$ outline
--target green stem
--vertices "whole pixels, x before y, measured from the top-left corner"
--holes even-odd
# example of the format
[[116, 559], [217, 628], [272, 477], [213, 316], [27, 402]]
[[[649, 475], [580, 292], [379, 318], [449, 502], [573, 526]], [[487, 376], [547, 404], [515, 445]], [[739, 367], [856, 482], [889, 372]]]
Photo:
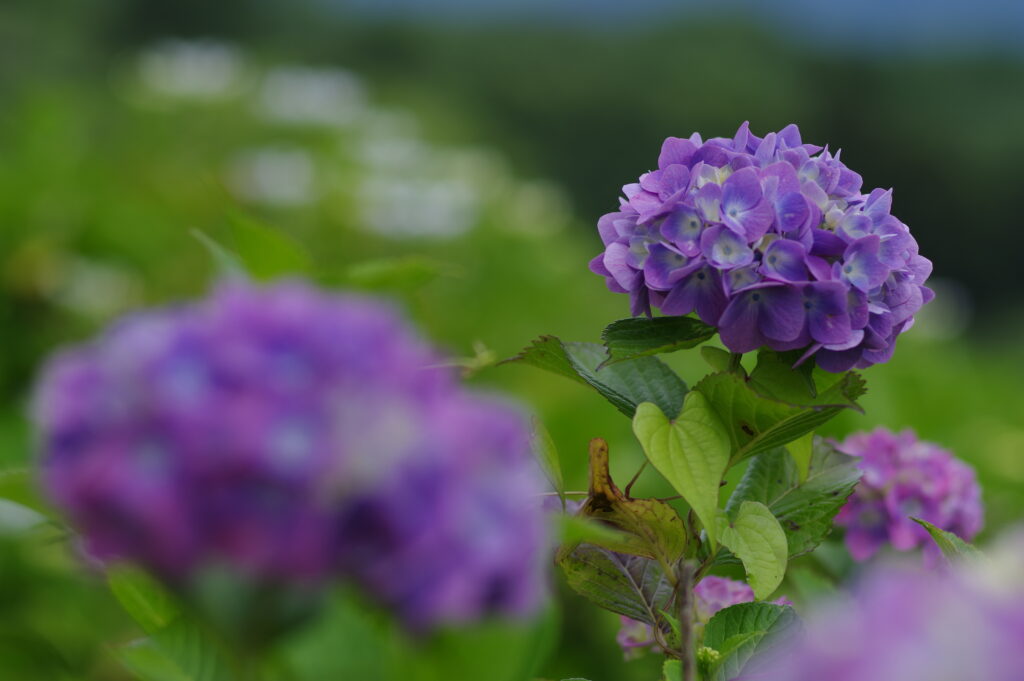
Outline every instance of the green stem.
[[696, 681], [696, 665], [693, 641], [693, 602], [694, 568], [692, 563], [688, 561], [679, 561], [676, 577], [676, 595], [678, 606], [678, 616], [680, 632], [680, 653], [681, 681]]

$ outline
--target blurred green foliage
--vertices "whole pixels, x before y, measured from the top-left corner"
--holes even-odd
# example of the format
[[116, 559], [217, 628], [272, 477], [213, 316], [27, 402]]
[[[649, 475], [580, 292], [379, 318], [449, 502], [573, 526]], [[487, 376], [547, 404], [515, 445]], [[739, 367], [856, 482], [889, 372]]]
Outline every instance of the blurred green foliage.
[[[194, 230], [236, 251], [286, 251], [292, 263], [324, 284], [354, 287], [396, 299], [483, 389], [499, 389], [524, 401], [542, 419], [561, 454], [566, 490], [584, 488], [587, 441], [599, 435], [610, 443], [613, 476], [627, 481], [643, 459], [627, 420], [592, 390], [527, 367], [483, 368], [547, 332], [568, 340], [597, 341], [604, 325], [628, 314], [625, 297], [609, 293], [585, 265], [598, 248], [592, 222], [615, 204], [617, 188], [654, 164], [661, 138], [693, 131], [727, 135], [747, 117], [760, 132], [797, 120], [808, 138], [848, 146], [843, 158], [872, 185], [897, 186], [897, 213], [912, 227], [940, 275], [965, 282], [984, 316], [966, 338], [954, 333], [968, 308], [938, 305], [901, 341], [894, 362], [867, 370], [866, 416], [844, 413], [824, 429], [831, 436], [873, 426], [912, 427], [975, 465], [984, 488], [990, 533], [1020, 518], [1024, 496], [1024, 350], [1012, 342], [1021, 328], [1016, 254], [1024, 249], [1024, 231], [1016, 229], [1016, 165], [1024, 149], [1024, 87], [1024, 66], [986, 58], [879, 61], [795, 46], [733, 19], [595, 34], [520, 27], [479, 30], [357, 23], [235, 2], [218, 5], [217, 22], [205, 28], [196, 17], [129, 2], [55, 3], [62, 11], [18, 0], [0, 8], [0, 471], [31, 466], [31, 435], [26, 417], [34, 374], [45, 356], [64, 343], [83, 340], [123, 312], [200, 295], [215, 278], [216, 265]], [[127, 642], [138, 635], [96, 576], [88, 573], [64, 543], [38, 530], [0, 533], [0, 670], [4, 679], [125, 679], [106, 644]], [[286, 60], [342, 65], [366, 76], [371, 94], [360, 121], [346, 125], [288, 124], [260, 115], [258, 103], [267, 69]], [[177, 97], [155, 91], [141, 73], [136, 50], [169, 33], [188, 35], [212, 31], [246, 41], [236, 88], [219, 97]], [[562, 635], [544, 675], [624, 681], [655, 678], [658, 659], [625, 664], [612, 642], [617, 621], [558, 586]], [[443, 175], [457, 198], [469, 191], [467, 229], [443, 236], [378, 228], [418, 224], [416, 211], [389, 217], [393, 187], [420, 189]], [[312, 190], [301, 200], [268, 200], [250, 172], [284, 161], [286, 179], [312, 171]], [[699, 351], [663, 356], [690, 383], [709, 371]], [[636, 493], [670, 495], [668, 485], [645, 473]], [[555, 179], [568, 194], [546, 184], [521, 179], [538, 175]], [[262, 275], [275, 275], [274, 258]]]

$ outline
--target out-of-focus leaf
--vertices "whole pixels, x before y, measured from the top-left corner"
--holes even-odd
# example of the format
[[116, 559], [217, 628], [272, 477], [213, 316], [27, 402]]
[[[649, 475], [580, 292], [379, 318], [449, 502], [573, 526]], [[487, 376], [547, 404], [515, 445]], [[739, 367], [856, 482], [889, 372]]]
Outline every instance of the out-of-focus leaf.
[[440, 263], [422, 256], [410, 255], [400, 257], [379, 259], [358, 263], [349, 267], [341, 278], [341, 283], [361, 289], [375, 291], [395, 291], [407, 293], [417, 290], [434, 280], [442, 273], [442, 267]]
[[586, 517], [577, 515], [559, 514], [559, 536], [562, 544], [572, 546], [581, 543], [587, 543], [599, 546], [613, 546], [624, 545], [629, 541], [629, 537], [623, 532], [600, 522]]
[[140, 626], [147, 633], [152, 635], [170, 625], [179, 615], [180, 611], [175, 598], [157, 581], [139, 568], [126, 565], [116, 565], [107, 570], [108, 587], [124, 609]]
[[138, 678], [144, 681], [236, 681], [236, 675], [232, 670], [234, 665], [224, 649], [205, 631], [193, 623], [179, 618], [148, 638], [120, 647], [115, 653], [122, 664]]
[[717, 330], [695, 318], [678, 316], [650, 318], [638, 317], [625, 319], [614, 322], [605, 328], [602, 334], [602, 339], [607, 350], [607, 358], [602, 364], [602, 368], [615, 363], [644, 356], [675, 351], [694, 347], [710, 339]]
[[770, 666], [772, 657], [778, 654], [782, 645], [800, 630], [799, 620], [791, 607], [764, 603], [743, 603], [720, 610], [706, 625], [704, 635], [704, 645], [718, 651], [719, 659], [712, 667], [709, 681], [729, 681], [744, 673], [755, 672], [757, 667]]
[[982, 558], [983, 554], [978, 549], [955, 534], [941, 529], [929, 522], [912, 516], [913, 521], [925, 528], [946, 559], [951, 562], [964, 561], [975, 561]]
[[684, 405], [676, 419], [671, 422], [660, 407], [650, 403], [640, 404], [632, 425], [648, 459], [683, 497], [703, 524], [713, 545], [717, 542], [716, 517], [721, 479], [727, 468], [729, 457], [729, 437], [718, 416], [710, 409], [704, 396], [696, 391], [686, 396]]
[[641, 357], [598, 369], [605, 356], [605, 348], [598, 344], [564, 342], [553, 336], [542, 336], [516, 356], [501, 363], [522, 363], [556, 373], [592, 387], [623, 413], [630, 417], [635, 413], [637, 405], [643, 402], [652, 402], [668, 413], [678, 413], [687, 390], [685, 383], [666, 365], [655, 357]]
[[190, 232], [194, 238], [202, 244], [209, 253], [220, 275], [227, 278], [246, 278], [247, 274], [244, 265], [238, 255], [231, 252], [207, 234], [201, 230], [193, 228]]
[[565, 499], [564, 492], [564, 482], [558, 450], [549, 432], [538, 418], [534, 418], [532, 422], [533, 428], [531, 442], [533, 451], [545, 475], [562, 502], [563, 508]]
[[19, 503], [5, 499], [0, 499], [0, 534], [13, 534], [20, 533], [48, 523], [47, 517]]
[[662, 671], [663, 677], [663, 681], [681, 681], [682, 677], [682, 672], [681, 661], [674, 659], [666, 659], [663, 664]]
[[246, 271], [255, 279], [266, 280], [285, 275], [309, 275], [312, 270], [312, 259], [304, 247], [284, 232], [261, 223], [253, 219], [240, 214], [230, 214], [232, 234], [237, 253]]
[[758, 502], [743, 501], [733, 517], [723, 513], [719, 517], [719, 531], [721, 542], [742, 562], [747, 575], [747, 580], [758, 599], [765, 599], [779, 586], [784, 576], [788, 557], [787, 538], [778, 521], [766, 506]]
[[820, 544], [831, 531], [834, 518], [854, 489], [861, 475], [856, 458], [839, 452], [825, 440], [815, 437], [807, 478], [801, 482], [797, 465], [784, 449], [777, 449], [761, 453], [752, 459], [743, 477], [732, 494], [726, 507], [728, 513], [736, 513], [743, 502], [753, 501], [763, 503], [778, 520], [787, 537], [789, 557], [794, 557], [808, 553]]

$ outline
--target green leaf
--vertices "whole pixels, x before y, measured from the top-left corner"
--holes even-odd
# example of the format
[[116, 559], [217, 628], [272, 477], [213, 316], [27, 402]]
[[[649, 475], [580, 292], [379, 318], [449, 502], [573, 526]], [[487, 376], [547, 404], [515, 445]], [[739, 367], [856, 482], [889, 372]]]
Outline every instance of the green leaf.
[[791, 442], [787, 445], [787, 449], [797, 469], [800, 483], [805, 481], [809, 474], [811, 462], [814, 450], [814, 433], [811, 431]]
[[[753, 379], [756, 369], [749, 381], [734, 373], [717, 373], [706, 377], [693, 388], [705, 396], [722, 419], [730, 433], [733, 452], [731, 462], [735, 463], [754, 454], [787, 444], [816, 429], [846, 408], [859, 409], [853, 399], [863, 393], [863, 383], [857, 374], [847, 373], [812, 396], [805, 383], [800, 394], [795, 384], [804, 379], [787, 367], [782, 367], [786, 373], [781, 373], [777, 356], [773, 353], [762, 353], [758, 366], [761, 370], [759, 382]], [[781, 388], [769, 389], [768, 377], [775, 377], [785, 385]], [[772, 396], [783, 395], [791, 399], [800, 397], [801, 402], [784, 402]], [[756, 388], [764, 389], [766, 393], [761, 395]]]
[[48, 520], [45, 516], [19, 503], [5, 499], [0, 498], [0, 535], [9, 534], [16, 534], [31, 530], [47, 524]]
[[672, 586], [658, 562], [649, 558], [622, 554], [588, 544], [580, 544], [570, 552], [560, 557], [559, 564], [565, 575], [567, 584], [575, 591], [598, 606], [633, 619], [657, 626], [661, 610], [671, 610], [674, 593]]
[[720, 657], [712, 668], [709, 681], [728, 681], [742, 674], [754, 672], [756, 667], [770, 667], [773, 656], [780, 653], [785, 642], [799, 631], [799, 621], [792, 608], [768, 603], [742, 603], [721, 610], [706, 624], [703, 644], [719, 652]]
[[558, 517], [558, 535], [562, 544], [573, 546], [580, 543], [587, 543], [606, 547], [623, 546], [629, 541], [628, 535], [601, 522], [583, 516], [560, 513]]
[[718, 505], [720, 483], [728, 465], [729, 455], [729, 442], [728, 433], [701, 393], [692, 392], [687, 395], [682, 409], [675, 421], [669, 421], [662, 409], [652, 403], [644, 403], [637, 408], [633, 423], [634, 432], [641, 444], [648, 459], [683, 497], [703, 524], [713, 545], [717, 542], [716, 514]]
[[201, 230], [194, 228], [190, 230], [190, 234], [206, 248], [220, 275], [227, 278], [247, 278], [245, 267], [239, 257], [227, 249], [207, 234]]
[[680, 660], [674, 659], [666, 659], [663, 664], [662, 672], [663, 676], [663, 681], [680, 681], [682, 678], [682, 670]]
[[164, 587], [142, 570], [128, 565], [117, 565], [107, 570], [108, 586], [115, 597], [125, 610], [145, 632], [151, 635], [165, 628], [178, 617], [180, 611], [174, 598]]
[[550, 434], [539, 419], [533, 417], [532, 421], [533, 429], [531, 441], [532, 450], [540, 465], [542, 470], [561, 500], [563, 509], [565, 508], [564, 481], [558, 451]]
[[604, 366], [639, 357], [691, 348], [710, 339], [715, 334], [716, 329], [692, 317], [672, 316], [652, 318], [638, 317], [625, 319], [614, 322], [605, 328], [602, 334], [602, 339], [607, 349], [607, 359], [601, 364]]
[[967, 561], [975, 561], [982, 558], [983, 554], [978, 549], [955, 534], [941, 529], [929, 522], [919, 518], [911, 517], [913, 521], [925, 528], [941, 551], [944, 557], [950, 562]]
[[137, 678], [143, 681], [192, 681], [196, 678], [175, 664], [157, 645], [153, 640], [147, 638], [138, 640], [114, 649], [115, 655], [124, 667]]
[[750, 384], [758, 394], [795, 406], [802, 406], [850, 408], [862, 412], [856, 400], [865, 393], [865, 385], [861, 376], [855, 372], [833, 374], [814, 367], [808, 362], [794, 369], [793, 365], [799, 358], [799, 352], [779, 353], [763, 349], [758, 355], [757, 363], [750, 375]]
[[312, 270], [312, 260], [305, 248], [287, 234], [240, 214], [229, 214], [236, 251], [248, 273], [254, 278], [260, 280], [267, 280], [283, 275], [310, 274]]
[[195, 624], [179, 618], [150, 637], [121, 647], [114, 652], [121, 663], [138, 678], [144, 681], [235, 681], [236, 675], [232, 673], [233, 664], [227, 654], [209, 634]]
[[666, 365], [655, 357], [642, 357], [603, 368], [599, 372], [598, 367], [605, 357], [605, 348], [598, 344], [564, 342], [553, 336], [542, 336], [516, 356], [501, 363], [523, 363], [561, 375], [592, 387], [628, 417], [632, 417], [639, 403], [653, 402], [668, 413], [678, 413], [687, 390], [685, 383]]
[[399, 257], [370, 260], [353, 265], [347, 269], [341, 279], [343, 284], [366, 290], [411, 292], [419, 289], [437, 278], [442, 273], [442, 266], [434, 260], [422, 256], [409, 255]]
[[588, 497], [580, 511], [580, 515], [598, 520], [621, 530], [621, 539], [614, 541], [592, 541], [597, 545], [618, 552], [648, 557], [659, 561], [664, 569], [670, 570], [682, 556], [686, 546], [687, 533], [679, 514], [669, 505], [656, 499], [628, 499], [614, 483], [609, 472], [609, 456], [607, 444], [603, 439], [596, 438], [590, 442], [589, 453], [590, 481]]
[[46, 504], [41, 495], [35, 478], [31, 470], [27, 468], [16, 468], [0, 471], [0, 499], [8, 500], [47, 518], [53, 518], [54, 514], [51, 508]]
[[744, 502], [754, 501], [765, 505], [778, 520], [786, 535], [790, 558], [808, 553], [820, 544], [831, 531], [834, 518], [854, 489], [861, 475], [856, 458], [842, 453], [821, 438], [815, 438], [807, 478], [801, 482], [797, 463], [781, 448], [759, 454], [752, 460], [726, 506], [727, 513], [734, 514]]
[[726, 350], [712, 346], [705, 346], [701, 348], [701, 354], [703, 358], [715, 371], [722, 372], [729, 371], [732, 360], [732, 354]]
[[764, 599], [776, 590], [785, 575], [788, 553], [786, 536], [778, 521], [766, 506], [759, 502], [743, 501], [732, 519], [723, 512], [719, 517], [719, 533], [721, 541], [742, 563], [747, 574], [747, 579], [757, 599]]

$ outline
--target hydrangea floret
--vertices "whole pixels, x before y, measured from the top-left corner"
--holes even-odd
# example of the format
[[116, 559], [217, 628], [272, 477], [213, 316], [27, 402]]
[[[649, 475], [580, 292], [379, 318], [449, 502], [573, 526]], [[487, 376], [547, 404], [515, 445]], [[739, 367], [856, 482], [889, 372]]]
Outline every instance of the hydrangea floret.
[[810, 612], [803, 635], [790, 642], [779, 656], [751, 677], [768, 681], [919, 681], [983, 679], [987, 681], [1018, 681], [1024, 665], [1024, 582], [1020, 568], [1024, 558], [1024, 534], [1005, 541], [985, 561], [961, 563], [948, 573], [881, 564], [872, 566], [851, 597], [829, 601]]
[[744, 353], [764, 346], [780, 351], [801, 349], [827, 371], [840, 372], [889, 360], [898, 336], [912, 326], [917, 310], [934, 296], [924, 284], [932, 269], [906, 225], [891, 214], [892, 190], [862, 191], [862, 178], [826, 148], [803, 142], [796, 124], [758, 138], [744, 122], [732, 138], [669, 137], [662, 146], [657, 168], [624, 187], [619, 210], [602, 216], [597, 225], [605, 250], [589, 263], [592, 271], [604, 277], [610, 290], [630, 295], [632, 315], [648, 314], [656, 307], [665, 315], [697, 314], [702, 321], [718, 329], [723, 343], [733, 352]]
[[532, 498], [539, 492], [527, 427], [518, 409], [462, 390], [438, 356], [389, 305], [366, 298], [322, 293], [298, 282], [263, 287], [229, 282], [203, 302], [140, 313], [117, 324], [93, 342], [62, 352], [44, 370], [33, 407], [42, 451], [42, 479], [50, 497], [82, 534], [86, 553], [103, 562], [126, 560], [138, 564], [183, 591], [208, 567], [227, 568], [240, 579], [273, 584], [321, 584], [336, 578], [351, 580], [413, 628], [477, 618], [488, 613], [525, 614], [537, 606], [543, 587], [544, 516]]
[[853, 434], [837, 446], [840, 450], [858, 457], [863, 474], [859, 485], [836, 518], [836, 524], [846, 529], [845, 544], [856, 561], [868, 560], [887, 544], [902, 552], [923, 547], [927, 558], [933, 563], [938, 557], [938, 549], [926, 530], [911, 518], [919, 518], [966, 540], [972, 540], [983, 526], [981, 491], [972, 468], [938, 445], [920, 440], [912, 430], [895, 433], [882, 427], [870, 432]]

